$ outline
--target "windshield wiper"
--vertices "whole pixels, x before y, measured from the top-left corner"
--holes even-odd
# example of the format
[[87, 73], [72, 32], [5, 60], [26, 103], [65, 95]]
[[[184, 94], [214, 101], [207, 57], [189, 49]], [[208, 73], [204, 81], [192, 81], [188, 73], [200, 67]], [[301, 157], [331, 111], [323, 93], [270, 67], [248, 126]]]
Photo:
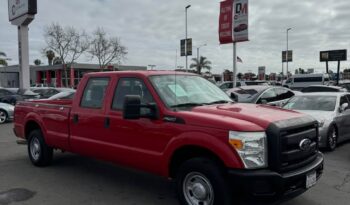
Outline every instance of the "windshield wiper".
[[182, 104], [172, 105], [171, 108], [187, 107], [191, 107], [200, 106], [206, 105], [202, 103], [184, 103]]
[[233, 101], [221, 100], [217, 100], [219, 101], [215, 101], [208, 103], [205, 104], [207, 105], [220, 104], [230, 103]]

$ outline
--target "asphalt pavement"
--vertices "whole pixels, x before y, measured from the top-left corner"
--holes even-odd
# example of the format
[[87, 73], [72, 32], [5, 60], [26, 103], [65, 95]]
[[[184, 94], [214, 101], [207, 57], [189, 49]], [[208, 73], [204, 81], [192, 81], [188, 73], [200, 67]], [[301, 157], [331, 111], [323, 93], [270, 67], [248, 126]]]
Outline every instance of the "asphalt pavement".
[[[77, 204], [92, 205], [96, 204], [101, 205], [105, 204], [132, 205], [173, 205], [178, 204], [174, 190], [174, 184], [160, 177], [88, 158], [68, 153], [55, 152], [54, 157], [53, 165], [49, 167], [39, 168], [32, 166], [27, 155], [27, 147], [24, 145], [17, 145], [15, 136], [12, 131], [12, 123], [0, 125], [0, 205], [14, 205], [18, 204], [31, 205], [64, 205]], [[325, 168], [324, 173], [317, 185], [302, 195], [290, 201], [283, 203], [283, 205], [342, 205], [350, 203], [350, 142], [339, 146], [335, 152], [329, 153], [325, 153]]]

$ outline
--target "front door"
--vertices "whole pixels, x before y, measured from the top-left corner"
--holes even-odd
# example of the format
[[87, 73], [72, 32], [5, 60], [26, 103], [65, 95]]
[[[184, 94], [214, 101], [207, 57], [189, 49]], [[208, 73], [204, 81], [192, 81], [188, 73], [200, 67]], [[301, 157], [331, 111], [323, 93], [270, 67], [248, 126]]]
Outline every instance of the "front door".
[[[153, 172], [156, 172], [161, 164], [161, 158], [166, 146], [172, 137], [171, 131], [167, 129], [167, 126], [160, 118], [154, 119], [143, 118], [135, 120], [127, 120], [123, 119], [123, 108], [124, 100], [126, 95], [137, 95], [141, 97], [141, 104], [152, 104], [156, 103], [149, 89], [141, 78], [127, 77], [121, 77], [115, 85], [114, 95], [111, 104], [107, 109], [107, 114], [108, 128], [106, 128], [108, 149], [109, 151], [113, 152], [114, 161], [134, 167]], [[146, 114], [151, 111], [145, 108], [141, 108], [141, 113]]]

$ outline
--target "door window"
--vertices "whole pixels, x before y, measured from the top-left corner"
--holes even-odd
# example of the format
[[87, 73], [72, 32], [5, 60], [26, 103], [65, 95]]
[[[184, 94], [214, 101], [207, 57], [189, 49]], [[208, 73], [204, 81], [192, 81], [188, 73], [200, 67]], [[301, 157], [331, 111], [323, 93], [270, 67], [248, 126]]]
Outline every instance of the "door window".
[[[124, 101], [126, 95], [136, 95], [140, 96], [141, 102], [141, 104], [149, 104], [154, 103], [154, 99], [142, 80], [135, 78], [121, 78], [118, 83], [117, 87], [115, 91], [113, 99], [112, 108], [114, 110], [123, 110]], [[150, 109], [146, 109], [142, 108], [141, 111], [142, 115]]]
[[349, 104], [348, 98], [346, 96], [342, 96], [340, 99], [340, 105], [339, 106], [343, 105], [344, 103], [348, 103]]
[[106, 90], [109, 83], [109, 78], [90, 78], [84, 91], [80, 106], [84, 108], [91, 108], [98, 109], [102, 108]]
[[287, 89], [281, 88], [277, 88], [275, 89], [276, 93], [276, 101], [280, 101], [288, 99], [294, 96], [294, 93]]

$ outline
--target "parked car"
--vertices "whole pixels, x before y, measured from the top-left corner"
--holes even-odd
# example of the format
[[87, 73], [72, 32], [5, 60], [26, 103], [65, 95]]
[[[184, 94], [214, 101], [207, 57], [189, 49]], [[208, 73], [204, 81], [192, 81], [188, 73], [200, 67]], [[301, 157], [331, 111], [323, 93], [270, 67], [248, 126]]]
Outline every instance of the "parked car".
[[344, 88], [336, 86], [317, 85], [311, 85], [313, 86], [309, 86], [304, 88], [300, 90], [303, 93], [320, 92], [346, 92], [348, 91]]
[[289, 88], [293, 90], [300, 90], [303, 88], [313, 85], [331, 85], [332, 83], [331, 79], [329, 75], [330, 74], [296, 74], [291, 77], [286, 81], [283, 84], [283, 86]]
[[0, 88], [0, 102], [14, 105], [18, 101], [24, 100], [22, 96], [8, 90], [4, 88]]
[[13, 116], [14, 112], [14, 106], [6, 103], [0, 103], [0, 124], [2, 124], [6, 122], [7, 121], [12, 120], [14, 115]]
[[350, 94], [341, 92], [335, 93], [329, 93], [326, 92], [322, 93], [308, 93], [293, 97], [283, 108], [295, 110], [312, 116], [319, 121], [319, 146], [326, 148], [331, 151], [335, 149], [338, 143], [350, 139], [350, 112], [349, 108], [350, 102]]
[[74, 91], [74, 89], [66, 88], [62, 88], [46, 87], [35, 87], [31, 88], [31, 91], [40, 95], [40, 99], [47, 99], [61, 92], [69, 91], [70, 92]]
[[195, 204], [231, 204], [234, 194], [244, 193], [251, 198], [286, 198], [294, 197], [315, 185], [322, 174], [323, 166], [323, 156], [318, 150], [317, 144], [318, 138], [317, 121], [305, 114], [269, 107], [235, 103], [222, 91], [216, 86], [199, 76], [194, 74], [168, 71], [126, 71], [124, 72], [102, 72], [85, 74], [72, 101], [21, 102], [16, 106], [15, 115], [14, 131], [17, 137], [27, 140], [29, 160], [36, 166], [46, 166], [52, 162], [54, 149], [59, 149], [126, 165], [176, 180], [179, 199], [182, 205]]
[[74, 90], [70, 91], [64, 91], [52, 96], [47, 99], [49, 100], [64, 100], [73, 99], [74, 96], [76, 91]]
[[[266, 86], [269, 84], [265, 81], [237, 81], [236, 83], [236, 87], [247, 86], [251, 86], [262, 85]], [[233, 81], [228, 81], [221, 83], [219, 86], [220, 89], [224, 91], [226, 91], [233, 88]]]
[[278, 106], [280, 107], [292, 97], [297, 94], [295, 92], [287, 88], [282, 87], [260, 86], [244, 86], [232, 89], [231, 89], [226, 92], [234, 101], [242, 103], [265, 104], [271, 105], [274, 106]]
[[348, 81], [341, 81], [339, 82], [339, 86], [345, 89], [349, 92], [350, 92], [350, 81], [346, 80]]

